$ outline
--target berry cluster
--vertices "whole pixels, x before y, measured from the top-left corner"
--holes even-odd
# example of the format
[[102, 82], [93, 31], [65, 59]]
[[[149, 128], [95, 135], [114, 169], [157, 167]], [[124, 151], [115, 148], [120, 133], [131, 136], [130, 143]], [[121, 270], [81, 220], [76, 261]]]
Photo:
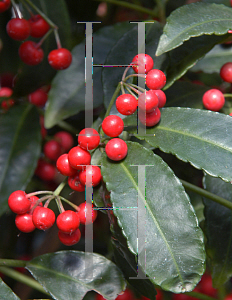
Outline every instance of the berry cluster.
[[[6, 28], [7, 34], [13, 39], [17, 41], [23, 41], [19, 48], [19, 56], [22, 61], [26, 64], [32, 66], [37, 65], [41, 63], [44, 57], [44, 52], [41, 46], [46, 38], [50, 33], [50, 31], [54, 30], [58, 49], [55, 49], [50, 52], [48, 56], [48, 63], [56, 70], [61, 70], [65, 69], [69, 67], [72, 61], [72, 56], [71, 52], [67, 49], [62, 47], [58, 36], [57, 27], [47, 17], [43, 17], [39, 14], [34, 14], [30, 11], [31, 17], [27, 20], [24, 18], [19, 17], [19, 15], [14, 3], [12, 3], [13, 8], [17, 16], [8, 21]], [[10, 7], [10, 0], [5, 0], [0, 2], [0, 13], [3, 12]], [[42, 38], [38, 43], [30, 40], [25, 40], [30, 36], [34, 38]]]

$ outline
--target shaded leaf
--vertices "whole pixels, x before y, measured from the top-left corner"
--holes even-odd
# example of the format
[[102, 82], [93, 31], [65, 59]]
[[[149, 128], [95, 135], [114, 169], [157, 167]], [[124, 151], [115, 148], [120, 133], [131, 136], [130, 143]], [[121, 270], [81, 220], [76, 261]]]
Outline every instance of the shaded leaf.
[[9, 286], [4, 283], [0, 277], [0, 298], [3, 300], [20, 300], [20, 298], [14, 293], [13, 292], [9, 287]]
[[224, 5], [207, 3], [202, 3], [198, 2], [187, 5], [182, 6], [171, 13], [167, 20], [164, 30], [163, 35], [161, 36], [156, 55], [160, 55], [175, 48], [176, 48], [192, 37], [195, 37], [203, 35], [225, 35], [231, 27], [232, 10]]
[[[206, 248], [207, 254], [209, 258], [209, 262], [214, 285], [217, 289], [226, 283], [232, 275], [232, 212], [230, 209], [223, 206], [209, 199], [204, 198], [205, 210], [204, 209], [205, 217], [205, 232], [207, 239]], [[225, 183], [223, 180], [206, 175], [204, 178], [204, 188], [209, 191], [219, 196], [231, 201], [232, 197], [232, 187], [231, 183]]]
[[[85, 40], [72, 50], [73, 60], [71, 65], [68, 69], [58, 73], [53, 80], [45, 113], [45, 126], [48, 128], [52, 127], [60, 121], [73, 115], [85, 109], [85, 86], [86, 82], [85, 75]], [[111, 48], [121, 35], [127, 31], [130, 24], [123, 23], [105, 27], [93, 34], [93, 64], [103, 64], [108, 53]], [[101, 78], [102, 67], [93, 67], [93, 108], [97, 107], [101, 105], [103, 101], [103, 96]]]
[[[192, 290], [199, 280], [204, 271], [204, 266], [205, 254], [204, 249], [203, 236], [191, 203], [181, 184], [167, 164], [157, 155], [137, 143], [127, 142], [128, 148], [128, 155], [124, 160], [116, 163], [109, 160], [105, 155], [102, 160], [102, 166], [101, 168], [103, 179], [106, 183], [107, 190], [111, 191], [111, 202], [113, 203], [114, 213], [118, 219], [118, 223], [121, 228], [124, 235], [127, 239], [128, 246], [131, 252], [138, 256], [138, 262], [151, 281], [166, 290], [178, 293]], [[142, 166], [146, 166], [146, 180], [144, 177], [144, 186], [146, 184], [146, 198], [142, 191], [142, 187], [143, 183], [138, 183], [138, 165]], [[145, 235], [145, 243], [137, 242], [138, 232], [138, 227]], [[146, 210], [138, 223], [138, 214], [142, 209]], [[141, 210], [137, 210], [139, 206]]]
[[51, 294], [54, 299], [61, 300], [81, 300], [88, 291], [93, 290], [103, 295], [103, 297], [109, 300], [115, 299], [120, 292], [125, 289], [125, 282], [121, 273], [115, 264], [101, 255], [94, 253], [75, 251], [61, 251], [56, 253], [46, 254], [35, 258], [28, 263], [26, 268], [29, 270], [36, 280], [41, 283], [45, 290]]
[[20, 189], [24, 190], [25, 189], [35, 170], [40, 153], [41, 147], [41, 137], [38, 112], [34, 106], [30, 105], [18, 105], [11, 108], [7, 113], [0, 115], [0, 134], [1, 138], [0, 149], [0, 171], [1, 169], [0, 178], [0, 214], [4, 213], [9, 208], [7, 203], [9, 195], [14, 191]]
[[[163, 108], [161, 112], [161, 122], [155, 127], [146, 129], [146, 136], [140, 136], [141, 139], [145, 139], [151, 146], [158, 148], [164, 152], [175, 154], [180, 159], [186, 162], [190, 162], [195, 168], [202, 169], [211, 176], [219, 177], [226, 181], [232, 181], [232, 168], [231, 164], [232, 154], [232, 119], [230, 116], [210, 111], [187, 108]], [[136, 115], [123, 122], [128, 125], [136, 124]], [[129, 128], [130, 132], [137, 133], [137, 125], [133, 128]]]

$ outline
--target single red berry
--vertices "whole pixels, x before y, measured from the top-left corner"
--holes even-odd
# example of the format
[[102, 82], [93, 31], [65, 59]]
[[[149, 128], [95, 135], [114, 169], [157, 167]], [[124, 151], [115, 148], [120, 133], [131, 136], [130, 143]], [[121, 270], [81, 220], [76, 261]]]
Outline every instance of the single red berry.
[[50, 209], [45, 207], [41, 207], [37, 206], [33, 212], [32, 216], [32, 220], [35, 227], [41, 230], [45, 230], [48, 229], [53, 226], [53, 225], [55, 221], [55, 216], [54, 212]]
[[61, 243], [62, 243], [67, 246], [71, 246], [79, 242], [79, 241], [81, 237], [81, 233], [79, 229], [78, 227], [78, 229], [70, 234], [65, 233], [61, 231], [58, 232], [58, 237]]
[[142, 124], [148, 126], [146, 127], [150, 127], [154, 126], [159, 123], [161, 117], [161, 113], [158, 107], [151, 112], [147, 113], [141, 110], [139, 110], [138, 117], [140, 121]]
[[86, 150], [85, 150], [78, 146], [76, 146], [71, 149], [68, 154], [68, 158], [70, 165], [74, 168], [78, 170], [82, 170], [82, 166], [89, 165], [91, 161], [91, 157], [90, 153]]
[[162, 89], [166, 83], [166, 77], [164, 73], [160, 70], [156, 69], [151, 69], [146, 76], [146, 84], [149, 89], [153, 89], [155, 90]]
[[42, 37], [47, 33], [50, 28], [49, 24], [40, 16], [42, 15], [37, 14], [33, 16], [28, 20], [31, 27], [31, 31], [30, 35], [33, 37], [38, 38]]
[[116, 103], [116, 107], [120, 114], [121, 113], [123, 115], [130, 115], [134, 113], [137, 109], [137, 100], [133, 95], [129, 94], [123, 94], [118, 97], [117, 96]]
[[[31, 210], [38, 201], [40, 199], [36, 196], [31, 196], [31, 197], [27, 199], [29, 199], [31, 203], [30, 209], [29, 212]], [[43, 206], [42, 203], [39, 203], [38, 206]]]
[[110, 159], [115, 161], [119, 161], [125, 158], [127, 154], [128, 150], [128, 148], [126, 142], [119, 138], [114, 138], [107, 142], [105, 149], [106, 154]]
[[27, 200], [26, 193], [23, 191], [19, 190], [12, 192], [8, 199], [8, 203], [9, 207], [14, 213], [19, 214], [23, 214], [29, 211], [31, 204], [30, 200], [28, 198]]
[[44, 106], [46, 104], [48, 97], [47, 93], [42, 89], [40, 88], [35, 91], [29, 94], [28, 98], [30, 103], [35, 104], [33, 105], [41, 107]]
[[10, 5], [11, 5], [11, 1], [9, 0], [1, 0], [0, 3], [0, 13], [2, 13], [8, 9], [9, 9]]
[[48, 61], [51, 66], [52, 67], [56, 70], [61, 70], [65, 69], [69, 67], [72, 61], [72, 55], [70, 51], [64, 48], [60, 48], [51, 51], [48, 56]]
[[225, 99], [223, 94], [220, 90], [216, 89], [211, 89], [204, 93], [204, 94], [202, 99], [204, 107], [209, 110], [216, 111], [220, 111], [224, 105], [225, 103]]
[[65, 152], [70, 150], [73, 146], [74, 144], [74, 140], [71, 134], [65, 131], [59, 131], [61, 132], [57, 132], [54, 136], [55, 139], [60, 143], [62, 148]]
[[85, 185], [81, 184], [79, 177], [79, 173], [77, 173], [77, 174], [73, 176], [69, 176], [68, 180], [68, 184], [72, 190], [73, 189], [75, 191], [81, 192], [85, 191]]
[[133, 58], [132, 63], [135, 63], [132, 67], [135, 72], [135, 73], [142, 74], [147, 73], [153, 68], [154, 62], [151, 56], [147, 55], [149, 54], [140, 53]]
[[82, 130], [81, 130], [78, 136], [78, 143], [80, 147], [86, 150], [92, 150], [98, 147], [98, 146], [100, 142], [100, 136], [98, 132], [95, 129], [91, 128], [86, 128]]
[[67, 176], [72, 176], [76, 175], [77, 171], [76, 169], [72, 168], [69, 162], [68, 158], [68, 154], [63, 154], [57, 159], [56, 166], [58, 170], [62, 175]]
[[82, 185], [91, 186], [95, 187], [96, 186], [101, 182], [102, 175], [101, 174], [101, 169], [97, 166], [88, 166], [87, 168], [79, 173], [79, 178]]
[[79, 226], [80, 224], [80, 220], [78, 215], [77, 212], [75, 212], [71, 210], [66, 210], [57, 217], [56, 223], [59, 230], [65, 233], [71, 233], [75, 231]]
[[226, 82], [232, 83], [232, 62], [229, 62], [225, 64], [221, 67], [220, 71], [220, 75], [223, 81], [224, 80]]
[[158, 105], [159, 101], [157, 96], [154, 90], [149, 90], [139, 95], [138, 100], [138, 107], [144, 111], [146, 111], [148, 113], [153, 111]]
[[31, 30], [30, 24], [29, 23], [26, 19], [20, 18], [13, 18], [9, 21], [8, 22], [6, 28], [6, 30], [9, 36], [13, 39], [18, 41], [22, 41], [29, 37]]
[[[95, 221], [97, 217], [97, 211], [93, 209], [93, 205], [92, 205], [88, 203], [84, 202], [79, 205], [79, 209], [78, 214], [80, 221], [81, 224], [90, 224], [90, 223]], [[91, 214], [92, 216], [92, 222], [91, 219]]]
[[21, 44], [19, 48], [19, 56], [20, 58], [24, 63], [32, 66], [37, 65], [42, 62], [44, 56], [44, 52], [43, 51], [35, 42], [31, 41], [26, 41]]
[[1, 89], [0, 87], [0, 97], [9, 97], [13, 94], [13, 90], [10, 88], [6, 87], [2, 87]]
[[158, 108], [161, 108], [165, 106], [166, 102], [166, 97], [165, 93], [161, 90], [154, 90], [154, 91], [156, 94], [158, 98]]
[[124, 123], [122, 119], [119, 116], [115, 115], [109, 115], [103, 120], [102, 125], [102, 129], [104, 133], [108, 136], [112, 137], [116, 137], [121, 134], [124, 128]]
[[50, 181], [54, 179], [56, 174], [56, 167], [42, 159], [39, 159], [36, 170], [35, 171], [35, 175], [36, 175], [40, 178], [45, 181]]
[[28, 233], [33, 231], [34, 229], [35, 231], [35, 227], [32, 221], [32, 215], [28, 213], [24, 213], [26, 214], [21, 214], [16, 216], [15, 221], [16, 226], [21, 232]]
[[131, 290], [127, 288], [125, 291], [118, 295], [116, 299], [114, 300], [131, 300], [135, 299], [135, 298], [132, 291]]
[[48, 158], [54, 161], [56, 161], [59, 157], [61, 155], [62, 151], [61, 145], [55, 140], [51, 140], [47, 142], [46, 142], [43, 148], [44, 155]]

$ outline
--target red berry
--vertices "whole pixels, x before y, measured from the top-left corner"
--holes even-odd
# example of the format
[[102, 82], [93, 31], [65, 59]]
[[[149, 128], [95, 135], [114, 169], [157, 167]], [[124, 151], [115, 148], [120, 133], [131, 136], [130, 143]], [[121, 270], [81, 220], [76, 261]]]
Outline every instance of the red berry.
[[217, 291], [213, 286], [212, 281], [212, 277], [208, 274], [205, 273], [202, 277], [200, 283], [199, 282], [200, 288], [200, 292], [201, 292], [211, 297], [215, 297], [217, 295]]
[[230, 4], [232, 7], [232, 0], [230, 0]]
[[57, 217], [56, 223], [59, 230], [65, 233], [71, 233], [75, 231], [79, 226], [80, 224], [80, 220], [78, 215], [77, 212], [72, 211], [70, 210], [66, 210]]
[[[224, 299], [225, 300], [232, 300], [232, 293], [231, 293], [227, 295]], [[232, 1], [232, 0], [231, 0], [231, 1]]]
[[121, 134], [124, 128], [124, 123], [122, 119], [119, 116], [115, 115], [109, 115], [103, 120], [102, 125], [102, 129], [104, 133], [108, 136], [112, 137], [116, 137]]
[[161, 113], [158, 107], [151, 112], [147, 113], [141, 110], [139, 110], [138, 117], [140, 121], [142, 124], [148, 126], [146, 127], [150, 127], [154, 126], [159, 123], [161, 117]]
[[46, 142], [43, 149], [44, 155], [48, 158], [54, 161], [56, 161], [59, 157], [61, 155], [62, 151], [61, 145], [55, 140], [51, 140], [47, 142]]
[[36, 170], [35, 171], [35, 175], [36, 175], [40, 178], [45, 181], [49, 181], [53, 180], [56, 174], [56, 168], [51, 164], [47, 162], [42, 159], [39, 159]]
[[16, 191], [15, 191], [9, 196], [8, 201], [9, 208], [15, 213], [18, 214], [23, 214], [29, 211], [31, 204], [30, 200], [26, 198], [26, 194], [24, 191], [18, 190]]
[[23, 42], [19, 48], [19, 54], [20, 58], [24, 63], [32, 66], [37, 65], [42, 62], [44, 55], [44, 54], [43, 50], [39, 47], [38, 47], [36, 43], [32, 41], [25, 41], [27, 42]]
[[15, 223], [17, 228], [21, 231], [25, 233], [27, 233], [32, 232], [35, 228], [35, 227], [32, 221], [32, 215], [28, 213], [24, 213], [26, 214], [17, 215], [15, 219]]
[[38, 14], [33, 16], [28, 20], [31, 27], [31, 31], [30, 35], [33, 37], [38, 38], [42, 37], [47, 33], [50, 28], [49, 24]]
[[65, 69], [69, 67], [72, 61], [72, 55], [70, 51], [64, 48], [60, 48], [51, 51], [48, 56], [48, 61], [51, 66], [52, 67], [56, 70], [61, 70]]
[[0, 87], [0, 97], [9, 97], [13, 94], [13, 90], [10, 88], [6, 87], [2, 87], [1, 89]]
[[146, 76], [146, 84], [149, 89], [153, 89], [155, 90], [162, 89], [166, 83], [166, 77], [164, 73], [160, 70], [156, 69], [151, 69]]
[[81, 130], [78, 136], [78, 143], [80, 147], [86, 150], [92, 150], [99, 146], [100, 140], [100, 136], [98, 132], [95, 129], [91, 128], [86, 128], [82, 130]]
[[152, 112], [158, 105], [159, 101], [157, 96], [154, 90], [150, 90], [140, 94], [140, 95], [138, 99], [138, 107], [144, 111], [148, 112]]
[[226, 82], [232, 83], [232, 62], [229, 62], [225, 64], [221, 67], [220, 71], [220, 75], [223, 81], [224, 80]]
[[133, 295], [132, 291], [127, 288], [123, 293], [119, 294], [115, 300], [132, 300], [134, 299], [134, 295]]
[[68, 154], [63, 154], [57, 159], [56, 166], [58, 170], [62, 175], [67, 176], [74, 176], [77, 172], [77, 170], [71, 167], [71, 166], [68, 159]]
[[55, 216], [54, 212], [50, 209], [45, 207], [41, 207], [37, 206], [33, 212], [32, 219], [33, 222], [35, 227], [41, 230], [45, 230], [48, 229], [53, 226], [53, 225], [55, 221]]
[[79, 229], [78, 227], [78, 229], [70, 234], [65, 233], [61, 231], [58, 232], [58, 235], [59, 239], [61, 242], [62, 243], [67, 246], [71, 246], [79, 242], [79, 241], [81, 237], [81, 233]]
[[129, 94], [121, 94], [116, 100], [116, 107], [120, 114], [121, 113], [123, 115], [130, 115], [134, 113], [137, 109], [137, 100], [133, 95]]
[[223, 93], [217, 89], [211, 89], [204, 93], [204, 94], [202, 99], [204, 107], [209, 110], [216, 111], [217, 111], [221, 110], [225, 103], [225, 99]]
[[28, 98], [30, 103], [35, 104], [33, 105], [38, 106], [40, 107], [44, 106], [47, 101], [48, 97], [47, 93], [42, 89], [40, 88], [38, 89], [30, 94], [29, 94]]
[[101, 182], [102, 175], [101, 174], [101, 169], [97, 166], [88, 166], [87, 168], [79, 173], [79, 178], [82, 185], [91, 186], [95, 187], [96, 186]]
[[11, 1], [9, 0], [1, 0], [0, 3], [0, 13], [2, 13], [7, 10], [10, 6], [11, 5]]
[[125, 158], [127, 154], [128, 150], [128, 148], [126, 142], [119, 138], [114, 138], [107, 142], [105, 149], [106, 154], [110, 159], [115, 161], [119, 161]]
[[73, 146], [74, 142], [74, 140], [71, 134], [65, 131], [59, 131], [61, 132], [57, 132], [54, 136], [55, 139], [60, 143], [62, 148], [65, 152], [70, 150]]
[[89, 165], [91, 161], [91, 157], [90, 153], [86, 150], [85, 150], [78, 146], [76, 146], [71, 149], [68, 154], [68, 158], [70, 165], [74, 168], [78, 170], [82, 170], [82, 166]]
[[147, 55], [149, 54], [140, 53], [133, 58], [132, 63], [136, 63], [132, 67], [135, 72], [135, 73], [142, 74], [147, 73], [153, 68], [154, 62], [151, 56]]
[[22, 41], [29, 37], [31, 30], [30, 24], [29, 23], [26, 19], [20, 18], [13, 18], [7, 23], [6, 30], [9, 36], [13, 39], [18, 41]]
[[[90, 224], [90, 223], [95, 221], [97, 216], [97, 211], [95, 210], [93, 210], [93, 205], [92, 205], [88, 203], [84, 202], [79, 205], [79, 209], [78, 214], [80, 221], [81, 224]], [[92, 222], [91, 219], [91, 214], [92, 216]]]
[[154, 90], [154, 91], [156, 94], [158, 98], [158, 108], [161, 108], [165, 106], [166, 102], [166, 97], [165, 93], [161, 90]]
[[85, 191], [85, 185], [82, 185], [79, 178], [79, 173], [75, 174], [77, 175], [71, 176], [68, 178], [68, 184], [70, 187], [72, 189], [76, 191], [81, 192]]
[[15, 104], [14, 100], [13, 99], [10, 99], [2, 101], [1, 106], [3, 110], [4, 108], [5, 112], [7, 110]]
[[[32, 197], [28, 198], [29, 199], [31, 203], [29, 211], [30, 210], [31, 210], [35, 204], [36, 204], [39, 199], [37, 196], [30, 196]], [[42, 203], [37, 204], [40, 206], [42, 206]]]

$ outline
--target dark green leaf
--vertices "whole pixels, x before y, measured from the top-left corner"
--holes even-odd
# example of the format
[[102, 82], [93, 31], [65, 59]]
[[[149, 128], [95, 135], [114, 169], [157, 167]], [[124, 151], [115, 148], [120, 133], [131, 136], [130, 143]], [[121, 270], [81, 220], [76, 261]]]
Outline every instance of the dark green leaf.
[[109, 300], [115, 299], [120, 292], [125, 289], [125, 282], [121, 273], [114, 263], [99, 254], [76, 251], [61, 251], [56, 253], [46, 254], [38, 257], [34, 259], [27, 264], [27, 268], [43, 287], [57, 300], [81, 300], [88, 291], [93, 290], [103, 295], [103, 297]]
[[[232, 119], [230, 116], [210, 111], [178, 107], [176, 108], [164, 108], [161, 112], [161, 121], [158, 126], [146, 130], [146, 136], [140, 136], [141, 139], [145, 139], [152, 146], [160, 149], [165, 152], [174, 154], [180, 159], [186, 162], [190, 162], [195, 168], [202, 169], [210, 175], [221, 178], [226, 181], [232, 181], [232, 168], [231, 164], [232, 154]], [[136, 124], [136, 117], [134, 116], [123, 122], [129, 125]], [[137, 133], [137, 126], [134, 126], [134, 130], [133, 133]]]
[[194, 3], [180, 7], [170, 14], [171, 15], [167, 18], [167, 22], [164, 28], [164, 32], [160, 39], [156, 55], [160, 55], [175, 48], [176, 48], [192, 37], [195, 37], [203, 35], [225, 35], [231, 27], [232, 10], [224, 5], [204, 3]]
[[[106, 60], [105, 64], [110, 65], [114, 64], [123, 65], [129, 65], [136, 54], [138, 54], [138, 29], [136, 25], [124, 35], [120, 38], [116, 45], [112, 48]], [[118, 84], [122, 79], [122, 76], [125, 69], [124, 67], [120, 67], [116, 68], [104, 68], [102, 75], [104, 94], [104, 104], [106, 108], [107, 108]], [[164, 60], [165, 56], [156, 58], [155, 53], [160, 36], [162, 32], [161, 26], [157, 21], [153, 24], [146, 24], [146, 53], [152, 57], [154, 61], [154, 68], [160, 68]], [[119, 114], [118, 113], [114, 104], [111, 113]], [[133, 73], [133, 70], [129, 70], [128, 74]], [[127, 47], [124, 46], [127, 45]]]
[[[124, 235], [127, 239], [128, 246], [131, 252], [138, 256], [138, 262], [151, 281], [158, 285], [163, 289], [178, 293], [192, 290], [199, 280], [204, 271], [204, 267], [205, 253], [202, 233], [192, 206], [186, 193], [183, 187], [172, 171], [164, 161], [150, 150], [147, 149], [137, 143], [127, 142], [128, 148], [128, 155], [124, 160], [117, 163], [110, 161], [105, 155], [102, 160], [102, 171], [103, 179], [106, 183], [107, 190], [111, 191], [111, 199], [116, 217]], [[142, 186], [138, 182], [138, 165], [142, 166], [146, 166], [146, 180], [144, 177], [144, 186], [146, 184], [146, 198], [142, 191]], [[144, 226], [146, 244], [137, 244], [138, 226]], [[144, 224], [138, 223], [138, 206], [145, 209], [144, 220]], [[142, 258], [146, 251], [146, 260]]]
[[25, 189], [34, 172], [40, 152], [41, 144], [41, 137], [39, 121], [39, 116], [35, 107], [31, 105], [25, 105], [19, 106], [12, 107], [12, 108], [4, 114], [0, 115], [0, 134], [1, 138], [0, 151], [0, 171], [1, 169], [0, 178], [0, 214], [4, 213], [8, 207], [7, 201], [10, 194], [17, 189]]
[[[50, 51], [57, 48], [54, 35], [53, 32], [46, 40], [43, 44], [42, 47], [44, 51], [44, 57], [43, 62], [36, 66], [29, 66], [22, 63], [22, 67], [20, 73], [17, 77], [16, 83], [14, 89], [15, 94], [19, 96], [25, 95], [44, 85], [49, 83], [56, 73], [56, 72], [48, 63], [47, 57]], [[71, 26], [66, 4], [64, 0], [48, 0], [50, 1], [42, 0], [39, 1], [35, 0], [31, 1], [42, 10], [59, 28], [58, 32], [61, 40], [62, 47], [66, 48], [70, 48], [71, 34]], [[39, 41], [36, 38], [35, 41]]]
[[[229, 209], [211, 200], [204, 198], [205, 210], [205, 232], [207, 239], [206, 249], [209, 259], [210, 267], [212, 274], [214, 286], [218, 288], [224, 285], [224, 283], [228, 281], [232, 275], [232, 211]], [[204, 187], [209, 191], [219, 196], [231, 201], [232, 197], [232, 187], [231, 183], [226, 183], [220, 179], [211, 177], [207, 175], [204, 179]]]
[[212, 3], [223, 4], [228, 6], [232, 6], [230, 4], [230, 0], [202, 0], [202, 2], [208, 3]]
[[4, 282], [0, 277], [0, 298], [3, 300], [20, 300], [20, 298], [14, 293], [13, 292]]
[[[49, 99], [45, 114], [45, 126], [48, 128], [52, 127], [60, 121], [77, 113], [85, 109], [85, 40], [75, 47], [72, 52], [73, 57], [73, 61], [71, 65], [68, 69], [58, 73], [54, 79], [49, 94]], [[128, 29], [129, 24], [122, 23], [111, 26], [105, 27], [93, 34], [93, 64], [104, 64], [105, 59], [109, 51], [114, 44]], [[97, 107], [101, 105], [103, 101], [103, 96], [101, 78], [102, 67], [93, 67], [93, 107]]]
[[191, 69], [191, 71], [196, 72], [202, 71], [206, 73], [212, 73], [214, 72], [219, 73], [220, 70], [223, 65], [228, 62], [232, 60], [232, 47], [224, 47], [221, 45], [216, 45], [210, 52]]

